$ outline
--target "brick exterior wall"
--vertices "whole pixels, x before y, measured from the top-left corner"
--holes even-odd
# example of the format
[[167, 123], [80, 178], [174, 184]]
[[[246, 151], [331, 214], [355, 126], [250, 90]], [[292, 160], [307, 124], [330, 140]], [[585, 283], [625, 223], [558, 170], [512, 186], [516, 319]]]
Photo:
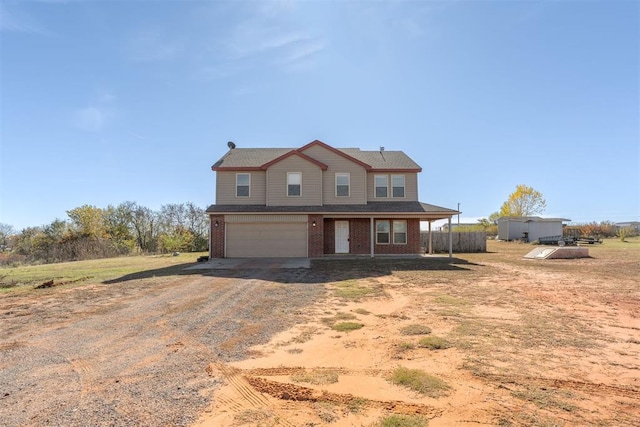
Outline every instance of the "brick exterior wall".
[[[420, 230], [420, 221], [417, 219], [407, 219], [407, 244], [374, 244], [374, 254], [417, 254], [421, 253]], [[391, 225], [391, 234], [393, 231], [393, 225]], [[383, 220], [388, 218], [375, 218]], [[387, 219], [392, 222], [392, 219]]]
[[361, 219], [351, 219], [349, 224], [350, 252], [352, 254], [370, 254], [370, 220], [366, 217]]
[[[420, 225], [419, 219], [407, 219], [407, 244], [374, 244], [374, 254], [421, 254]], [[370, 237], [371, 226], [369, 218], [349, 219], [350, 247], [350, 254], [370, 254], [371, 235]], [[333, 219], [324, 219], [324, 254], [335, 254], [335, 224]], [[388, 219], [386, 218], [375, 218], [378, 219]]]
[[335, 223], [333, 219], [326, 219], [323, 221], [324, 225], [324, 247], [323, 254], [335, 254]]
[[[325, 242], [324, 237], [324, 231], [325, 229], [322, 215], [308, 215], [308, 257], [321, 257], [324, 252], [324, 246]], [[314, 221], [316, 225], [313, 226]]]
[[[225, 229], [224, 216], [222, 215], [210, 215], [210, 258], [223, 258], [224, 256]], [[216, 222], [217, 220], [218, 226], [216, 227]]]

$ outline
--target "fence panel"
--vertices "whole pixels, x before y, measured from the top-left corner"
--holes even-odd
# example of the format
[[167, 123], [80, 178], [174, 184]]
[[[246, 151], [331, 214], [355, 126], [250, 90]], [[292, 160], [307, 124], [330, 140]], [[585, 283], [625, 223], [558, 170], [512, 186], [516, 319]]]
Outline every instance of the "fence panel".
[[[486, 252], [486, 232], [452, 232], [452, 249], [454, 253], [463, 253]], [[448, 253], [449, 249], [449, 232], [432, 232], [432, 247], [434, 253]], [[428, 252], [428, 232], [421, 232], [421, 245], [424, 253]]]

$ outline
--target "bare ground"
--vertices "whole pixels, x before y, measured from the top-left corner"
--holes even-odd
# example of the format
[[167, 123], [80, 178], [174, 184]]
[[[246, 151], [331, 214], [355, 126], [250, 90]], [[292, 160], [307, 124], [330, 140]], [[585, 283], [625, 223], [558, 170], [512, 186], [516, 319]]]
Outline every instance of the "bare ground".
[[[415, 415], [430, 420], [429, 426], [470, 425], [573, 425], [634, 426], [640, 422], [640, 261], [636, 252], [592, 251], [593, 258], [576, 260], [522, 261], [528, 247], [494, 243], [489, 254], [462, 255], [451, 264], [435, 260], [409, 261], [323, 261], [310, 270], [218, 272], [216, 276], [191, 275], [116, 281], [112, 283], [0, 295], [0, 419], [7, 426], [29, 425], [372, 426], [389, 413]], [[432, 398], [387, 381], [396, 366], [423, 370], [445, 381], [451, 388], [442, 396]], [[361, 329], [340, 333], [329, 326], [340, 318], [364, 324]], [[432, 350], [419, 346], [425, 336], [443, 337], [450, 348]], [[404, 326], [429, 326], [430, 335], [407, 335]], [[369, 290], [362, 293], [344, 293], [352, 288]]]

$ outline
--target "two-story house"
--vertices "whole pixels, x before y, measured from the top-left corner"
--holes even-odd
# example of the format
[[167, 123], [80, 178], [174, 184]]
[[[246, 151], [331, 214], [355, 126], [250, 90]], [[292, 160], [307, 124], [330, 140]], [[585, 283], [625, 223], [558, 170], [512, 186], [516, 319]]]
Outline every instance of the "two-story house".
[[232, 143], [228, 152], [211, 167], [216, 173], [216, 203], [207, 209], [210, 219], [210, 258], [273, 257], [319, 257], [330, 254], [417, 254], [421, 252], [420, 222], [450, 218], [459, 211], [418, 202], [418, 175], [421, 171], [421, 167], [401, 151], [365, 151], [355, 148], [337, 149], [317, 140], [297, 149], [287, 148], [236, 148]]

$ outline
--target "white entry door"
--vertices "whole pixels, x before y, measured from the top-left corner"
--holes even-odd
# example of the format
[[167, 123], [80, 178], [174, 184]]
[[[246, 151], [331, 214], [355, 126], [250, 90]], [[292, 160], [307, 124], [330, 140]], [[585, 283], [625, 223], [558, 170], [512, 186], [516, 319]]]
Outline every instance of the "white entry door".
[[349, 253], [349, 221], [335, 221], [335, 253]]

